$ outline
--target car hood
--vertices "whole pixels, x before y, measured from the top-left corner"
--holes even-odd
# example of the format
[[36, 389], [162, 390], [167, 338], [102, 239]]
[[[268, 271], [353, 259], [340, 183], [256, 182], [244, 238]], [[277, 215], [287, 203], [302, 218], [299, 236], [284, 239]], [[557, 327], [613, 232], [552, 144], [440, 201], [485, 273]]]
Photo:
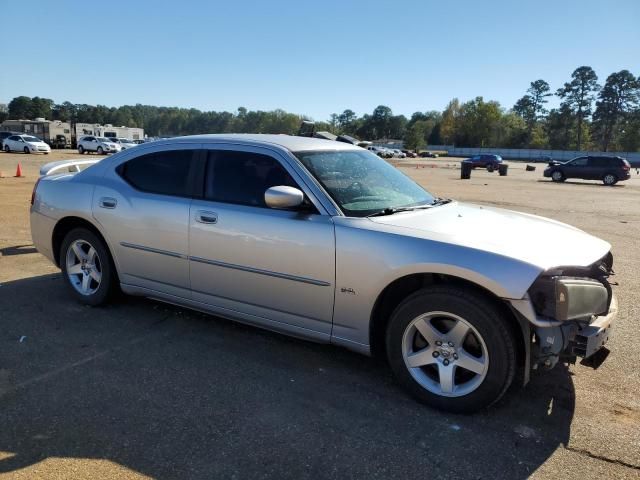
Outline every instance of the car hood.
[[579, 229], [557, 221], [533, 215], [497, 208], [457, 202], [447, 204], [427, 209], [369, 218], [375, 223], [392, 227], [396, 233], [420, 237], [490, 252], [515, 259], [538, 267], [544, 270], [554, 267], [567, 266], [588, 266], [606, 255], [611, 248], [610, 244]]

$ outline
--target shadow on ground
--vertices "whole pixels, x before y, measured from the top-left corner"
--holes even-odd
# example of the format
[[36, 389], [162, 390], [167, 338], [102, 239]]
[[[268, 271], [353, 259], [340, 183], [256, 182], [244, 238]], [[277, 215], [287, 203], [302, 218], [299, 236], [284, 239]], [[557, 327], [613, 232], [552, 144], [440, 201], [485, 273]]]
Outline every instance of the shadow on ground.
[[384, 363], [326, 345], [316, 345], [142, 299], [122, 298], [106, 308], [87, 308], [72, 301], [57, 274], [4, 283], [0, 290], [0, 451], [14, 455], [0, 461], [0, 473], [16, 472], [53, 456], [110, 460], [142, 474], [164, 478], [268, 477], [285, 478], [337, 478], [360, 477], [383, 478], [526, 478], [560, 446], [567, 443], [574, 410], [574, 392], [571, 377], [564, 367], [534, 379], [526, 389], [512, 392], [490, 411], [470, 416], [443, 414], [416, 403], [397, 387]]

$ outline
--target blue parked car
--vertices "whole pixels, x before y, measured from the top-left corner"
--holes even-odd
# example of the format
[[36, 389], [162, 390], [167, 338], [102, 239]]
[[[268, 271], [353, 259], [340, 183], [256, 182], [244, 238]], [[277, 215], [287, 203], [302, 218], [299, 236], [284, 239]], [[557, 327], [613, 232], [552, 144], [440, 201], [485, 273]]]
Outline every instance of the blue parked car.
[[472, 163], [472, 168], [480, 167], [481, 168], [487, 168], [487, 170], [492, 171], [498, 168], [498, 166], [504, 161], [500, 155], [488, 154], [478, 154], [463, 161]]

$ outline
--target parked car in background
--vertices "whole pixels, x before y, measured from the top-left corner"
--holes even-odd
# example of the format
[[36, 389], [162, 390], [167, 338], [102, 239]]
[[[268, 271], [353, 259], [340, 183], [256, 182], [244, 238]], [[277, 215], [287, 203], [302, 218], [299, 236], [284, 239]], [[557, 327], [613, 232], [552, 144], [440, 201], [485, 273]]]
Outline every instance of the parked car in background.
[[626, 159], [616, 156], [582, 156], [563, 163], [559, 162], [551, 162], [544, 172], [544, 177], [550, 178], [555, 182], [563, 182], [567, 179], [601, 180], [605, 185], [611, 186], [614, 185], [619, 181], [629, 180], [630, 176], [630, 164]]
[[418, 155], [414, 152], [410, 150], [402, 149], [404, 150], [400, 150], [406, 155], [407, 158], [416, 158], [417, 156]]
[[488, 154], [479, 154], [464, 160], [466, 162], [470, 162], [473, 168], [487, 168], [487, 170], [492, 171], [498, 168], [499, 165], [504, 161], [500, 155]]
[[100, 154], [116, 153], [122, 150], [121, 146], [110, 139], [105, 137], [88, 136], [81, 137], [78, 141], [78, 150], [80, 154], [92, 152]]
[[51, 149], [48, 144], [47, 144], [39, 138], [24, 134], [20, 134], [18, 135], [13, 135], [6, 138], [3, 142], [3, 148], [5, 152], [24, 152], [25, 154], [36, 153], [50, 154]]
[[138, 145], [146, 143], [145, 142], [145, 140], [141, 139], [136, 139], [138, 140], [133, 140], [134, 143]]
[[371, 145], [373, 146], [371, 146], [367, 147], [367, 149], [382, 158], [391, 158], [393, 157], [393, 153], [388, 149], [384, 147], [380, 147]]
[[111, 141], [116, 144], [120, 145], [121, 149], [124, 150], [137, 146], [137, 144], [132, 140], [131, 140], [124, 138], [110, 138]]
[[424, 152], [420, 152], [419, 156], [423, 158], [438, 158], [439, 156], [438, 154], [428, 151], [422, 151]]
[[[43, 166], [31, 198], [31, 229], [34, 247], [63, 270], [60, 277], [75, 300], [88, 305], [103, 305], [118, 288], [128, 294], [146, 296], [307, 339], [339, 345], [364, 354], [385, 356], [398, 382], [417, 399], [439, 409], [470, 413], [495, 403], [513, 383], [526, 384], [531, 371], [548, 370], [561, 361], [572, 362], [601, 353], [617, 314], [617, 303], [608, 279], [614, 270], [610, 244], [566, 224], [526, 214], [435, 197], [389, 163], [356, 146], [303, 136], [246, 135], [202, 135], [157, 142], [103, 159], [55, 162]], [[73, 165], [94, 163], [80, 173], [68, 173]]]
[[24, 134], [22, 132], [10, 131], [3, 131], [1, 132], [0, 133], [0, 147], [4, 148], [3, 141], [7, 138], [14, 135], [20, 135]]
[[400, 150], [398, 149], [393, 149], [392, 152], [393, 152], [393, 156], [397, 158], [406, 158], [406, 154]]

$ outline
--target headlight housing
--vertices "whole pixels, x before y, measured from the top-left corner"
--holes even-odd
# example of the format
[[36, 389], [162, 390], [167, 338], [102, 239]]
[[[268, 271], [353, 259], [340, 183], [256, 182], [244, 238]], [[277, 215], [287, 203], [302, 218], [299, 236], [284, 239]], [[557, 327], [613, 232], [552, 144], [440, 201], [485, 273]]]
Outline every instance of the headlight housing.
[[540, 277], [529, 290], [530, 297], [537, 315], [562, 321], [588, 319], [594, 315], [607, 314], [610, 298], [610, 292], [601, 281], [588, 278], [583, 278], [559, 276], [551, 276], [549, 277]]

